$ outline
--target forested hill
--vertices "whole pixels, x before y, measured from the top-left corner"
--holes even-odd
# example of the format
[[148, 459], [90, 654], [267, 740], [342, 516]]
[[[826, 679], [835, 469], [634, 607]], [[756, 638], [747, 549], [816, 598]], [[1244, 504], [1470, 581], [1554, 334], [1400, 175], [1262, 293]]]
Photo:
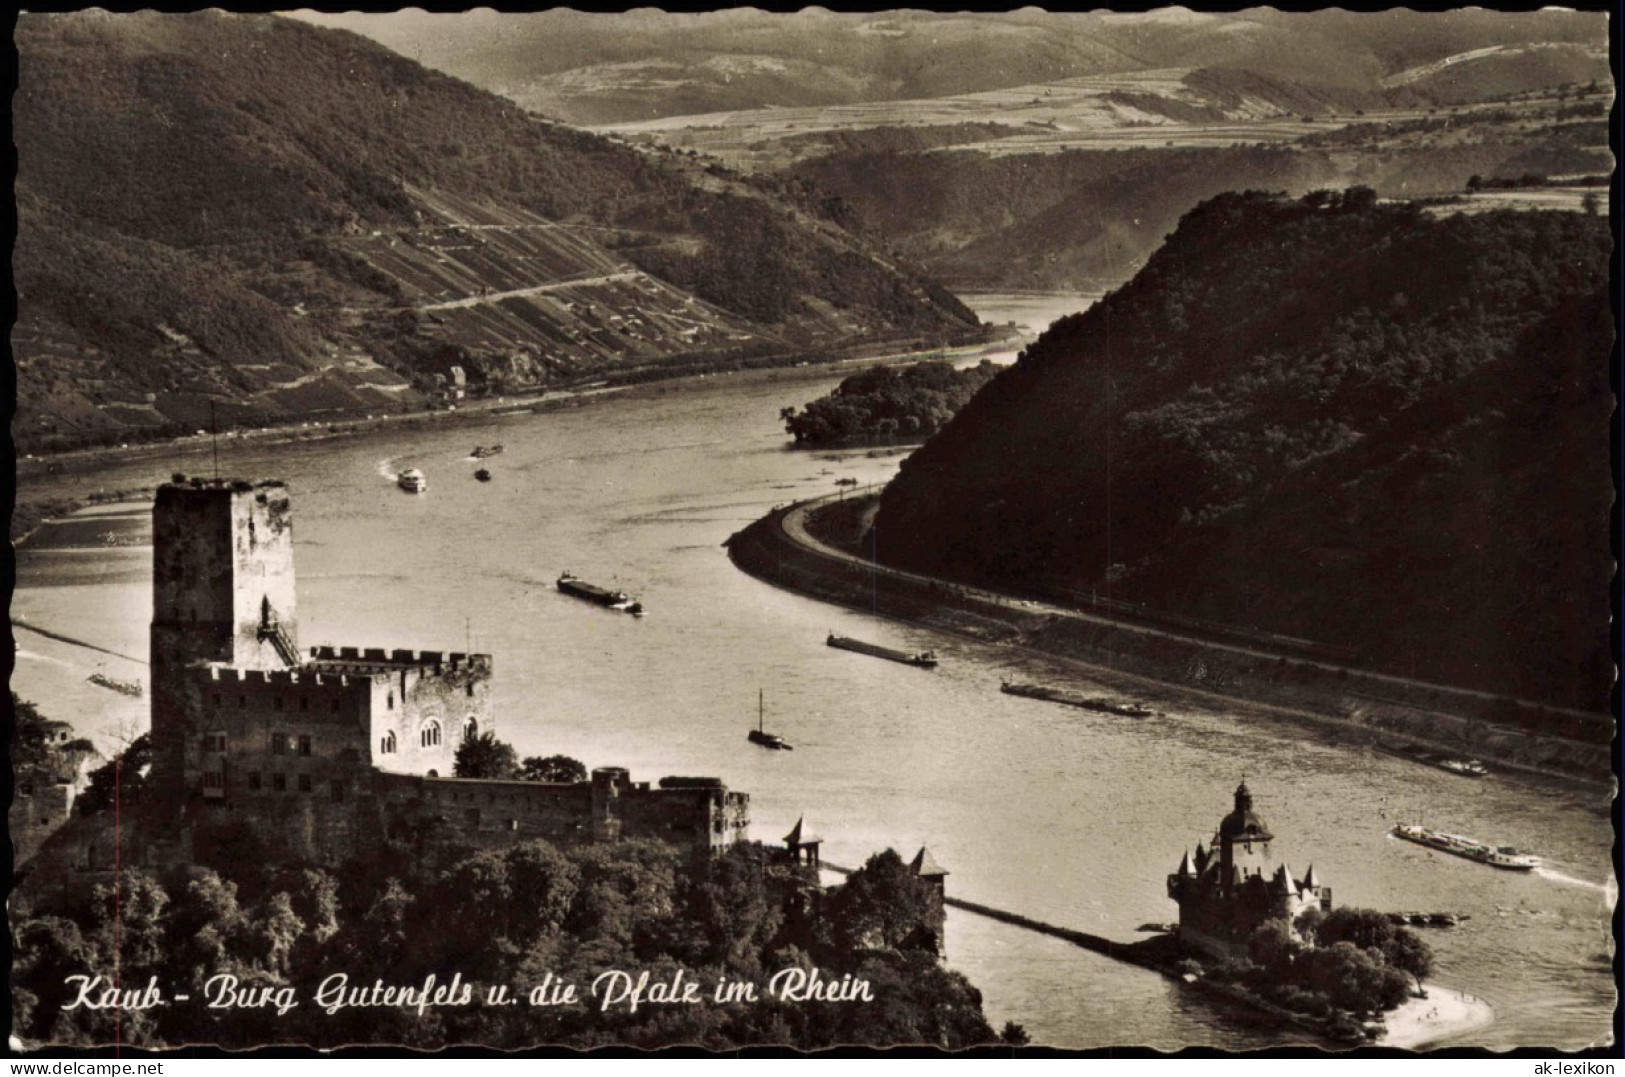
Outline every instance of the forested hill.
[[1034, 587], [1091, 590], [1158, 608], [1350, 647], [1379, 669], [1604, 710], [1610, 683], [1607, 423], [1611, 407], [1608, 368], [1613, 329], [1606, 296], [1610, 239], [1606, 221], [1576, 213], [1492, 213], [1434, 218], [1409, 205], [1384, 205], [1358, 190], [1297, 200], [1254, 192], [1222, 195], [1195, 207], [1135, 279], [1085, 313], [1059, 321], [906, 463], [883, 499], [876, 528], [880, 558], [920, 571]]
[[20, 371], [16, 439], [27, 446], [101, 433], [204, 424], [213, 399], [229, 422], [416, 401], [453, 362], [499, 389], [547, 383], [630, 365], [901, 336], [951, 336], [975, 325], [974, 315], [940, 287], [845, 232], [813, 197], [777, 180], [745, 180], [721, 168], [543, 122], [506, 100], [424, 67], [356, 35], [268, 15], [88, 13], [22, 16], [16, 27], [21, 79], [13, 104], [19, 232], [14, 264], [20, 311], [12, 342]]

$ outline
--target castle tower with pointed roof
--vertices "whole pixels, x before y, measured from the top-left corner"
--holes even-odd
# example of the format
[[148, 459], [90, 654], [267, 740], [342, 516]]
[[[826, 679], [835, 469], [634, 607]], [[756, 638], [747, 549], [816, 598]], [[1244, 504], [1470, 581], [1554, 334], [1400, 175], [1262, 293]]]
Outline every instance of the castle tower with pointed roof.
[[1218, 957], [1245, 956], [1248, 938], [1263, 922], [1282, 919], [1290, 926], [1299, 914], [1310, 908], [1331, 909], [1331, 888], [1321, 885], [1312, 865], [1300, 881], [1284, 862], [1271, 866], [1269, 845], [1275, 835], [1254, 810], [1252, 794], [1243, 781], [1235, 791], [1233, 810], [1220, 821], [1210, 850], [1198, 843], [1194, 858], [1186, 852], [1175, 872], [1167, 877], [1167, 893], [1180, 907], [1180, 937], [1186, 948]]

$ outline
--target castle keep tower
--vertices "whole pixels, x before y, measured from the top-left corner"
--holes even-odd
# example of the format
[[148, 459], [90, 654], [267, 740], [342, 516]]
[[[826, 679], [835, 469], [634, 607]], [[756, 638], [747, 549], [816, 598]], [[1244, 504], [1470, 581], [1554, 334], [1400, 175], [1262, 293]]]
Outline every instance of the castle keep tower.
[[197, 723], [202, 710], [196, 687], [188, 688], [186, 672], [202, 663], [217, 663], [243, 670], [283, 670], [299, 664], [290, 504], [284, 483], [196, 479], [159, 486], [154, 511], [154, 610], [151, 628], [152, 734], [159, 785], [167, 786], [180, 777], [187, 740], [202, 732]]
[[1175, 872], [1167, 877], [1167, 894], [1180, 905], [1180, 939], [1187, 948], [1217, 957], [1245, 956], [1249, 936], [1267, 920], [1284, 920], [1289, 926], [1300, 913], [1314, 906], [1328, 911], [1332, 904], [1332, 889], [1321, 885], [1312, 865], [1299, 881], [1285, 863], [1271, 866], [1268, 846], [1274, 835], [1254, 810], [1251, 792], [1244, 782], [1235, 790], [1233, 810], [1220, 821], [1211, 849], [1197, 845], [1194, 858], [1186, 853]]

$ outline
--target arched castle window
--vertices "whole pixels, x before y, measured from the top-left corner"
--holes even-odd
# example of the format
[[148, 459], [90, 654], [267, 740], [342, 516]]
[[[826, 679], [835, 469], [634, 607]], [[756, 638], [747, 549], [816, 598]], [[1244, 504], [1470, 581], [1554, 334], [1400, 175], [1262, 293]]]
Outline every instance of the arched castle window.
[[463, 736], [465, 740], [472, 740], [478, 736], [478, 723], [474, 716], [470, 715], [465, 721], [463, 729]]
[[423, 725], [420, 735], [421, 747], [428, 748], [439, 746], [443, 740], [439, 722], [431, 719]]
[[380, 754], [394, 754], [397, 750], [397, 740], [394, 731], [387, 731], [381, 740], [380, 747]]

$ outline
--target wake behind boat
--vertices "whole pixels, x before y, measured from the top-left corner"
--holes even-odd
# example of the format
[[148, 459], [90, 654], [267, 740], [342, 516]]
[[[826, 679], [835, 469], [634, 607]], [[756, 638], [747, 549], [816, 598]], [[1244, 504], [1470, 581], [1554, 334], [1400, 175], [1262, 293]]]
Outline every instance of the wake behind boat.
[[1464, 836], [1433, 830], [1414, 824], [1398, 824], [1390, 831], [1396, 837], [1481, 863], [1508, 870], [1529, 871], [1540, 865], [1540, 858], [1520, 851], [1509, 846], [1493, 846]]
[[933, 652], [928, 651], [912, 653], [865, 642], [830, 633], [826, 641], [828, 646], [868, 655], [922, 668], [934, 668], [939, 664]]
[[1157, 716], [1159, 712], [1141, 702], [1127, 702], [1100, 697], [1087, 697], [1044, 686], [1005, 681], [1001, 683], [1001, 691], [1008, 694], [1055, 702], [1083, 709], [1131, 717], [1144, 717]]
[[557, 580], [556, 585], [558, 590], [601, 606], [639, 616], [643, 616], [644, 610], [640, 602], [634, 599], [623, 591], [606, 589], [582, 580], [566, 570]]

